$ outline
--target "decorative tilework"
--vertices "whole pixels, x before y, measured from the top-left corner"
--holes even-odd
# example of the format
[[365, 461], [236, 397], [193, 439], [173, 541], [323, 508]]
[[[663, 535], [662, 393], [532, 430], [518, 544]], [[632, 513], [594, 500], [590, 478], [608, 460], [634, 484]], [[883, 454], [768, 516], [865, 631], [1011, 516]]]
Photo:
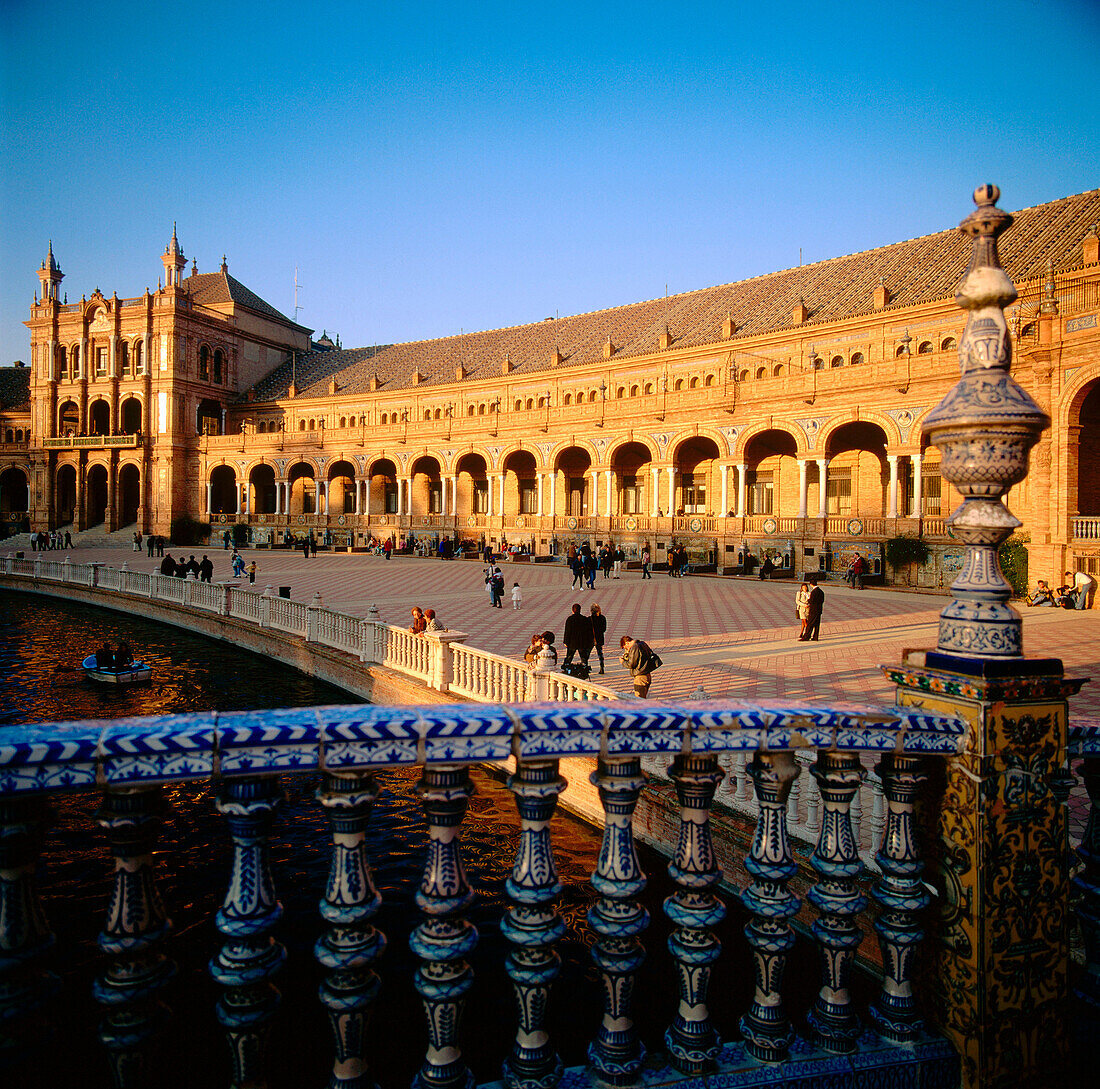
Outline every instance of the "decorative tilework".
[[114, 720], [107, 724], [100, 741], [98, 752], [106, 782], [116, 785], [139, 782], [196, 779], [208, 779], [213, 773], [216, 714], [187, 714], [166, 716], [150, 719], [134, 718]]

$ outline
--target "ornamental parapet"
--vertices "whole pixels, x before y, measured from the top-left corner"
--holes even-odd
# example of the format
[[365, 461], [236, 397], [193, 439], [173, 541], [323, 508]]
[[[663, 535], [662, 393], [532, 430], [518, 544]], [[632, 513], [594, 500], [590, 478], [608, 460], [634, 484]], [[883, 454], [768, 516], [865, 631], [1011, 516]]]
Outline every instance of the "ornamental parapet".
[[42, 447], [46, 449], [83, 449], [114, 448], [135, 448], [142, 445], [143, 439], [141, 434], [127, 434], [123, 435], [64, 436], [56, 437], [46, 437], [41, 440]]

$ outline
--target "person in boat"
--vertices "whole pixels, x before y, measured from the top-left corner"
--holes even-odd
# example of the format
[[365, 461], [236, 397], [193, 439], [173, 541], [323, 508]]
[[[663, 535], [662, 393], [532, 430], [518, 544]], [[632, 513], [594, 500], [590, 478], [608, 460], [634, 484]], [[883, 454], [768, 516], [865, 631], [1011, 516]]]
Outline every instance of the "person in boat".
[[129, 668], [133, 661], [133, 656], [127, 641], [121, 641], [118, 646], [115, 656], [114, 667], [117, 672]]
[[112, 652], [109, 644], [105, 643], [102, 647], [97, 650], [95, 657], [96, 663], [96, 667], [100, 669], [108, 669], [112, 668], [113, 660]]

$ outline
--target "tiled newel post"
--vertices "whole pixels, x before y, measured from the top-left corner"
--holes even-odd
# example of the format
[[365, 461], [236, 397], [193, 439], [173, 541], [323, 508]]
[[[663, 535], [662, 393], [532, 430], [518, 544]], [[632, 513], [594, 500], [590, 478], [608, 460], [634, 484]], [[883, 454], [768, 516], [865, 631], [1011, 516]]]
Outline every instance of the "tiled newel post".
[[[1010, 590], [1000, 570], [996, 549], [1020, 523], [1004, 506], [1003, 496], [1026, 476], [1028, 452], [1050, 420], [1010, 375], [1011, 340], [1002, 310], [1017, 297], [1014, 286], [999, 264], [996, 237], [1011, 224], [1011, 217], [994, 206], [999, 194], [995, 186], [983, 186], [974, 193], [978, 208], [960, 226], [972, 243], [971, 261], [955, 297], [969, 317], [959, 345], [961, 379], [925, 420], [923, 434], [941, 450], [941, 471], [964, 498], [949, 520], [953, 535], [968, 546], [963, 568], [952, 587], [953, 600], [942, 612], [937, 650], [910, 653], [904, 666], [886, 670], [898, 686], [898, 703], [956, 714], [970, 725], [965, 752], [947, 760], [942, 799], [930, 820], [928, 879], [939, 894], [925, 970], [932, 992], [925, 1009], [961, 1053], [963, 1086], [1049, 1085], [1066, 1059], [1065, 1008], [1069, 956], [1066, 812], [1058, 797], [1058, 782], [1067, 756], [1067, 698], [1081, 683], [1064, 679], [1060, 661], [1023, 658], [1020, 617], [1009, 604]], [[902, 859], [892, 859], [875, 894], [886, 910], [878, 928], [890, 961], [903, 957], [914, 924], [901, 917], [918, 898]], [[903, 1025], [913, 1015], [899, 994], [878, 1006], [876, 1021]], [[895, 777], [891, 809], [902, 797]]]

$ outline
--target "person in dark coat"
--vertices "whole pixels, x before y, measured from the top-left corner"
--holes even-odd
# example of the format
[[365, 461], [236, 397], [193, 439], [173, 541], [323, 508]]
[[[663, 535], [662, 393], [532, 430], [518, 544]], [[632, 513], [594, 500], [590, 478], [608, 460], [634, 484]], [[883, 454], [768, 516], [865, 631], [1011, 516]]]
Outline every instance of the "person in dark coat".
[[594, 647], [599, 661], [599, 673], [603, 674], [605, 670], [604, 654], [603, 650], [607, 625], [607, 620], [598, 604], [592, 604], [590, 608]]
[[176, 572], [176, 565], [171, 553], [165, 555], [160, 566], [160, 573], [163, 575], [175, 576]]
[[570, 664], [575, 653], [586, 667], [594, 645], [593, 627], [591, 618], [582, 614], [580, 604], [574, 604], [570, 615], [565, 622], [564, 638], [566, 653], [563, 666]]
[[199, 567], [200, 577], [201, 581], [208, 583], [212, 581], [213, 563], [205, 553]]
[[823, 591], [819, 585], [815, 583], [809, 595], [808, 610], [805, 633], [799, 636], [800, 641], [818, 641], [820, 624], [825, 596]]

